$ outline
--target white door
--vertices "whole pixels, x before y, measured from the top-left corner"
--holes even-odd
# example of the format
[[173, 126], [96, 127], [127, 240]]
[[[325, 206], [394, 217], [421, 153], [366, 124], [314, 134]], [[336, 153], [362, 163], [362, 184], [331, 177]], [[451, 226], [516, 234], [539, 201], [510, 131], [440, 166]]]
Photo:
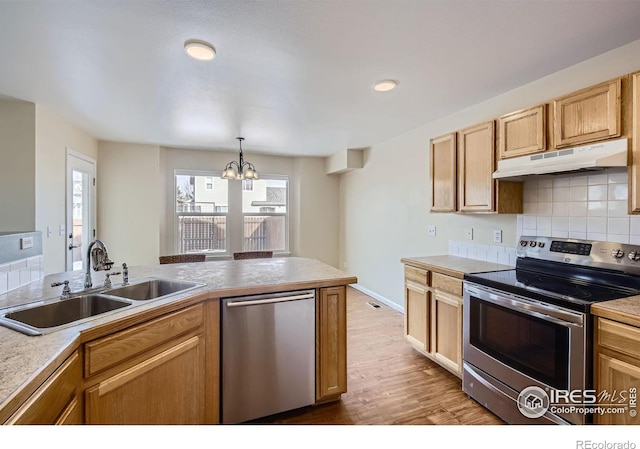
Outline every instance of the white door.
[[96, 234], [95, 227], [96, 208], [95, 201], [95, 161], [71, 150], [67, 149], [67, 175], [66, 224], [67, 237], [66, 248], [66, 271], [85, 269], [86, 247], [94, 239]]

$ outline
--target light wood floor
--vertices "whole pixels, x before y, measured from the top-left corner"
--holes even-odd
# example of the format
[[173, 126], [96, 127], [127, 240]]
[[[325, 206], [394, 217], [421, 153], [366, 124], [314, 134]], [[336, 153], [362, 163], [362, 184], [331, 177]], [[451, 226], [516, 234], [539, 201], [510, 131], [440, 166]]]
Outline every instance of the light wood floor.
[[347, 300], [348, 320], [347, 342], [348, 366], [348, 392], [343, 395], [340, 401], [299, 410], [260, 420], [261, 423], [304, 424], [449, 424], [453, 425], [470, 424], [504, 424], [501, 420], [468, 397], [461, 389], [460, 379], [418, 353], [404, 339], [404, 320], [403, 315], [383, 304], [377, 309], [367, 303], [375, 300], [352, 288], [348, 288]]

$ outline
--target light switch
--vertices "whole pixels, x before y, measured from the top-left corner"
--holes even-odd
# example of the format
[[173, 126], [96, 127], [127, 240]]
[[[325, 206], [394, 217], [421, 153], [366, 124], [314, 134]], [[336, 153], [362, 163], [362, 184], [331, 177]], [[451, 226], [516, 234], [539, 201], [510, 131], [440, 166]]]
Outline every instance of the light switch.
[[59, 235], [64, 236], [66, 233], [66, 228], [64, 224], [60, 224], [59, 227]]

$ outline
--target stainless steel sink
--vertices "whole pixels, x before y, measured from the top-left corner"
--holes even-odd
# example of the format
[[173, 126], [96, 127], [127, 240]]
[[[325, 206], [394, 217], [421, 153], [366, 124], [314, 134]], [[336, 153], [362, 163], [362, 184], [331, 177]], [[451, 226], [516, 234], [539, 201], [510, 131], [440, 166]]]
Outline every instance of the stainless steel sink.
[[68, 299], [62, 299], [57, 298], [45, 300], [43, 304], [37, 306], [29, 305], [0, 313], [0, 325], [34, 336], [48, 333], [83, 322], [101, 315], [127, 307], [141, 306], [146, 301], [157, 299], [188, 291], [206, 285], [200, 283], [162, 279], [151, 279], [147, 278], [131, 284], [110, 289], [99, 288], [80, 292]]
[[45, 304], [33, 307], [26, 306], [0, 316], [0, 323], [15, 330], [31, 335], [39, 335], [56, 330], [66, 325], [75, 324], [83, 320], [132, 305], [131, 301], [109, 297], [101, 294], [87, 294], [63, 300], [53, 300]]
[[180, 293], [205, 285], [199, 283], [184, 281], [177, 281], [162, 279], [153, 279], [121, 287], [115, 288], [102, 292], [107, 295], [125, 298], [137, 301], [143, 301], [160, 298], [174, 294]]

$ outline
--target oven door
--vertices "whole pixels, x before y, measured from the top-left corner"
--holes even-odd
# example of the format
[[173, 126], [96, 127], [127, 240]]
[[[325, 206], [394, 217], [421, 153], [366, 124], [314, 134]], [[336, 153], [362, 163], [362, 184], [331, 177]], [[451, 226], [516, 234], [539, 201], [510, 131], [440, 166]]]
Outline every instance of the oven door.
[[[501, 390], [510, 390], [511, 398], [517, 400], [518, 394], [527, 387], [535, 386], [547, 390], [582, 390], [586, 388], [585, 367], [586, 354], [585, 327], [585, 314], [568, 310], [555, 306], [475, 284], [465, 281], [464, 300], [463, 361], [475, 368], [467, 371], [482, 374], [485, 381], [492, 382]], [[562, 416], [570, 423], [584, 423], [584, 415]], [[522, 414], [514, 407], [517, 416], [511, 417], [517, 422], [521, 422]]]

